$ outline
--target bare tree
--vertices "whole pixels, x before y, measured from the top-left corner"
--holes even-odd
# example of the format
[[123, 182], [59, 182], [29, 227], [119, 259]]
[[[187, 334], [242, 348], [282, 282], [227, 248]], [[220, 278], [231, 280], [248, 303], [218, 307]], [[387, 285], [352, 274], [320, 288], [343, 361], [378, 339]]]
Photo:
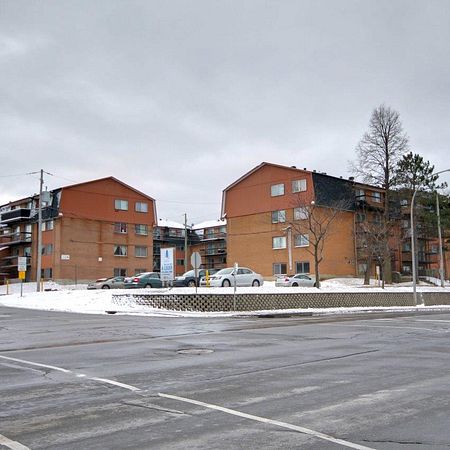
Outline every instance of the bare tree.
[[395, 176], [398, 162], [408, 148], [408, 138], [404, 132], [398, 112], [382, 104], [373, 111], [369, 124], [369, 128], [356, 147], [357, 159], [356, 163], [351, 163], [351, 168], [364, 182], [381, 187], [385, 190], [383, 226], [387, 231], [384, 238], [383, 277], [387, 282], [391, 282], [392, 277], [391, 270], [391, 261], [389, 243], [389, 229], [392, 223], [390, 202], [392, 190], [395, 186], [396, 180]]
[[320, 289], [320, 275], [319, 268], [320, 264], [323, 260], [323, 252], [326, 239], [332, 234], [332, 225], [339, 217], [341, 213], [348, 209], [348, 200], [340, 199], [332, 206], [334, 207], [317, 205], [314, 201], [310, 202], [299, 199], [296, 205], [300, 213], [296, 220], [289, 224], [292, 229], [299, 237], [299, 239], [303, 239], [309, 244], [305, 249], [314, 257], [314, 268], [316, 280], [316, 287]]

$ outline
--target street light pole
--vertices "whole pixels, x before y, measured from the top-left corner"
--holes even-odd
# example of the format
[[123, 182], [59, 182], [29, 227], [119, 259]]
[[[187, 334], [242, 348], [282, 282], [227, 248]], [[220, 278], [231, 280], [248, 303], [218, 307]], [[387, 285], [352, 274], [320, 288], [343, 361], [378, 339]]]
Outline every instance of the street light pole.
[[[411, 228], [411, 241], [412, 263], [413, 289], [413, 293], [414, 303], [417, 307], [417, 293], [416, 288], [417, 284], [416, 267], [415, 241], [414, 210], [414, 202], [415, 198], [420, 186], [418, 186], [414, 191], [413, 196], [411, 202], [410, 214]], [[440, 220], [439, 203], [437, 199], [437, 203], [438, 227], [439, 243], [440, 253], [440, 260], [441, 282], [442, 288], [444, 284], [443, 279], [443, 264], [442, 245], [440, 224]], [[441, 174], [446, 172], [450, 172], [450, 169], [446, 169], [432, 174], [433, 176]]]
[[440, 215], [439, 195], [436, 191], [436, 207], [437, 211], [438, 229], [439, 252], [440, 261], [440, 265], [439, 270], [441, 287], [443, 288], [445, 284], [444, 281], [444, 268], [443, 259], [442, 238], [441, 228]]

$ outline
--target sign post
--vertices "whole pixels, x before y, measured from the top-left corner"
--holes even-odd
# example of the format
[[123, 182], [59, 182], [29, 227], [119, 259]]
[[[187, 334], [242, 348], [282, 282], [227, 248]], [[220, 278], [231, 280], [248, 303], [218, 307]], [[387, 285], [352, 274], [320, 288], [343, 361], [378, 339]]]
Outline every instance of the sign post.
[[198, 270], [200, 267], [202, 262], [201, 260], [201, 256], [199, 252], [193, 252], [191, 256], [191, 264], [194, 269], [195, 277], [196, 281], [195, 283], [196, 295], [197, 293], [197, 286], [199, 281], [198, 278]]
[[23, 294], [23, 282], [26, 277], [27, 261], [27, 257], [18, 257], [18, 270], [19, 278], [21, 281], [21, 291], [20, 295], [22, 298]]

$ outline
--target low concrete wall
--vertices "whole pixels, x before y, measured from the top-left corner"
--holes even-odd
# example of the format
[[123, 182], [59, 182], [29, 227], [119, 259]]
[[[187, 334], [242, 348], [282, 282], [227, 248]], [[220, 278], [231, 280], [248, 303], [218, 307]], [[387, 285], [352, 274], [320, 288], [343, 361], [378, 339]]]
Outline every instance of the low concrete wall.
[[[213, 312], [222, 311], [247, 311], [285, 309], [326, 308], [349, 307], [377, 307], [414, 306], [412, 293], [406, 292], [378, 292], [324, 293], [320, 292], [308, 293], [299, 293], [285, 292], [287, 293], [243, 294], [236, 294], [235, 302], [237, 306], [234, 310], [234, 298], [232, 294], [178, 294], [174, 293], [164, 294], [144, 294], [140, 293], [132, 294], [112, 294], [112, 302], [118, 306], [141, 305], [168, 310]], [[450, 305], [450, 293], [425, 292], [419, 294], [419, 298], [427, 305]]]

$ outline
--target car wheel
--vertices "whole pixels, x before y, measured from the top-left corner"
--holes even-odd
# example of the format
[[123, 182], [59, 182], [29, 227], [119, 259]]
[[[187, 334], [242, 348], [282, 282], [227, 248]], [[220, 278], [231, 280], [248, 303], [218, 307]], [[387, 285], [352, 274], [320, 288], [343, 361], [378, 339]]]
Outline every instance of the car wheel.
[[110, 289], [110, 286], [106, 285], [104, 285], [103, 284], [102, 289]]
[[230, 287], [231, 285], [230, 281], [226, 279], [222, 282], [222, 286], [225, 287]]
[[146, 283], [145, 288], [152, 288], [152, 285], [151, 284], [147, 284]]
[[317, 287], [317, 282], [314, 282], [314, 285], [312, 286]]
[[298, 287], [298, 283], [292, 283], [292, 285], [290, 286], [294, 287]]
[[261, 286], [260, 285], [260, 282], [258, 280], [254, 280], [252, 284], [252, 286], [257, 287]]
[[188, 286], [191, 287], [195, 287], [196, 285], [195, 281], [194, 280], [190, 280], [188, 283]]

